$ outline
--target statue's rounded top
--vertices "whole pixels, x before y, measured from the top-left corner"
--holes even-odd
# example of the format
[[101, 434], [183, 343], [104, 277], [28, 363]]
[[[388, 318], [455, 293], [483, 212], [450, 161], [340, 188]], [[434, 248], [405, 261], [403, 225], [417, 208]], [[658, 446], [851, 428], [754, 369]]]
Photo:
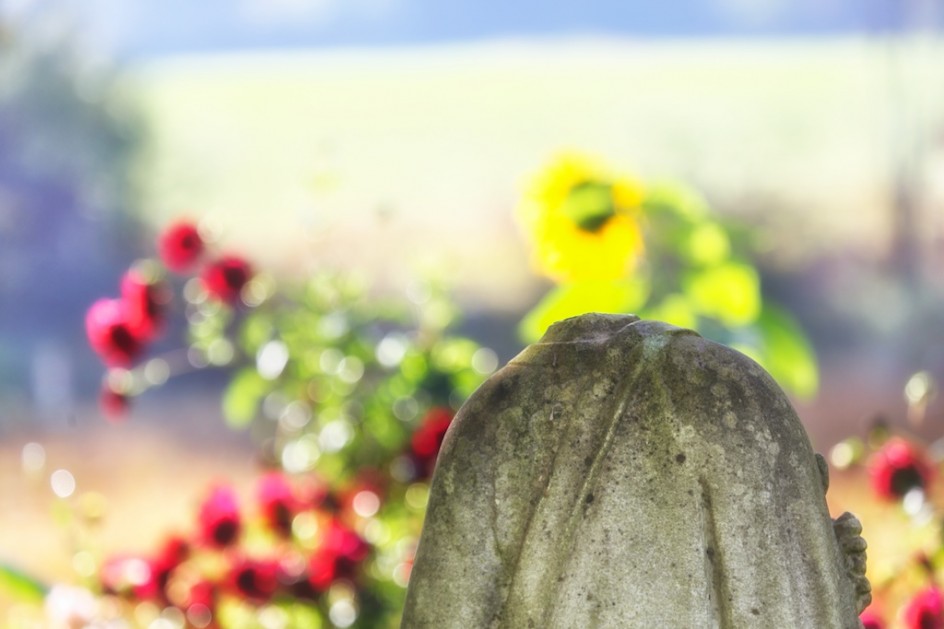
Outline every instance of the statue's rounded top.
[[695, 331], [654, 320], [644, 320], [635, 315], [588, 313], [559, 321], [553, 324], [535, 345], [586, 343], [601, 343], [621, 335], [629, 333], [642, 338], [672, 336], [680, 334], [700, 336]]

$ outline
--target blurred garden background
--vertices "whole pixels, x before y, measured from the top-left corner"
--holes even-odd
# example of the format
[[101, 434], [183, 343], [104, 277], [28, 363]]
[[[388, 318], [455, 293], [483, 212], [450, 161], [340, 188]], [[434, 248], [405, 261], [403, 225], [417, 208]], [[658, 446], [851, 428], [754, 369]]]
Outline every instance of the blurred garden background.
[[[519, 209], [536, 174], [563, 154], [586, 154], [643, 183], [672, 180], [700, 193], [700, 207], [751, 245], [741, 254], [758, 276], [764, 300], [789, 313], [819, 365], [793, 400], [816, 448], [842, 463], [889, 431], [926, 446], [931, 462], [944, 448], [932, 445], [944, 432], [944, 406], [933, 390], [944, 375], [944, 52], [940, 37], [944, 8], [933, 0], [717, 0], [525, 3], [411, 0], [70, 1], [0, 0], [0, 563], [9, 569], [0, 596], [3, 626], [39, 627], [18, 596], [34, 583], [89, 585], [111, 553], [147, 553], [171, 530], [186, 530], [209, 485], [226, 482], [247, 500], [261, 475], [260, 430], [234, 427], [220, 403], [235, 371], [192, 360], [194, 318], [173, 307], [153, 355], [181, 357], [193, 369], [135, 397], [121, 421], [103, 415], [100, 405], [104, 367], [86, 338], [85, 315], [95, 300], [115, 294], [124, 271], [138, 259], [157, 257], [156, 240], [174, 221], [190, 220], [219, 252], [243, 256], [267, 282], [290, 284], [333, 273], [353, 278], [370, 300], [399, 301], [420, 320], [442, 298], [456, 318], [448, 333], [473, 341], [464, 370], [481, 378], [516, 354], [525, 343], [518, 325], [553, 290], [555, 280], [535, 267]], [[862, 517], [870, 547], [872, 583], [889, 581], [919, 551], [931, 557], [930, 577], [907, 574], [909, 592], [935, 581], [940, 526], [920, 528], [911, 510], [878, 501], [861, 469], [836, 470], [829, 500], [835, 515], [846, 509]], [[881, 613], [889, 627], [908, 620], [889, 594]], [[154, 612], [141, 626], [183, 626], [183, 619]], [[456, 366], [445, 408], [469, 383]], [[360, 619], [327, 614], [323, 626], [349, 626]], [[293, 626], [272, 613], [259, 626]], [[922, 471], [928, 505], [937, 488]]]

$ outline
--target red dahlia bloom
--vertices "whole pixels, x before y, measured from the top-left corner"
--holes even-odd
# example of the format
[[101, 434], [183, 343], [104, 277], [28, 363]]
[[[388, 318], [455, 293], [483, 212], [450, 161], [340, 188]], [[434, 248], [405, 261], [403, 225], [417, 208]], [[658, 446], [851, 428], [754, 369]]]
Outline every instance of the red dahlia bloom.
[[285, 537], [290, 536], [293, 519], [301, 507], [300, 501], [297, 497], [293, 488], [284, 474], [274, 472], [266, 475], [260, 480], [257, 494], [262, 517], [266, 524], [275, 532]]
[[191, 269], [201, 256], [204, 250], [204, 243], [195, 225], [190, 222], [183, 221], [170, 225], [158, 238], [158, 252], [161, 259], [170, 270], [177, 272], [185, 272]]
[[202, 284], [209, 295], [218, 300], [231, 305], [238, 303], [241, 291], [252, 276], [251, 266], [243, 258], [236, 256], [225, 256], [213, 262], [206, 267], [201, 275]]
[[279, 570], [278, 561], [269, 559], [264, 560], [238, 557], [233, 562], [229, 569], [227, 582], [232, 592], [255, 603], [263, 603], [269, 600], [274, 594], [279, 584], [277, 577]]
[[920, 592], [907, 604], [904, 613], [905, 626], [909, 629], [944, 629], [944, 597], [939, 589], [934, 585]]
[[109, 366], [129, 367], [140, 354], [143, 348], [142, 339], [136, 335], [130, 321], [129, 310], [124, 300], [110, 299], [100, 299], [92, 304], [85, 315], [86, 332], [91, 347], [102, 359]]
[[123, 277], [121, 281], [121, 293], [122, 299], [126, 305], [129, 329], [139, 339], [143, 341], [152, 340], [160, 330], [171, 295], [165, 283], [158, 281], [149, 281], [138, 271], [131, 269]]
[[413, 459], [417, 466], [418, 473], [423, 477], [431, 476], [433, 469], [446, 432], [453, 418], [454, 414], [452, 410], [444, 407], [434, 407], [427, 412], [417, 430], [413, 435], [411, 442], [411, 448]]
[[933, 474], [933, 469], [920, 450], [903, 439], [896, 438], [890, 440], [877, 452], [873, 456], [869, 464], [869, 472], [873, 488], [881, 497], [888, 499], [899, 499], [912, 489], [927, 489]]
[[212, 547], [221, 548], [228, 546], [236, 541], [241, 531], [241, 518], [235, 493], [230, 487], [218, 486], [212, 489], [200, 508], [198, 519], [200, 540]]

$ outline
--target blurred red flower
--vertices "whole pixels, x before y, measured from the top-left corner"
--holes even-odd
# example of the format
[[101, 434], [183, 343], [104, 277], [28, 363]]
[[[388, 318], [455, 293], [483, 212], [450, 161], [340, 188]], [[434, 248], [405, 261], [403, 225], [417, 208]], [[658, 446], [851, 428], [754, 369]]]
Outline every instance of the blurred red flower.
[[345, 526], [335, 518], [328, 522], [321, 544], [311, 557], [309, 564], [309, 583], [316, 592], [324, 592], [337, 578], [353, 579], [357, 573], [357, 569], [367, 556], [369, 551], [367, 543], [355, 532]]
[[935, 586], [931, 586], [920, 592], [912, 598], [905, 608], [904, 613], [905, 626], [909, 629], [944, 629], [944, 597], [939, 589]]
[[431, 477], [434, 466], [446, 432], [453, 419], [454, 413], [451, 409], [443, 407], [433, 407], [424, 416], [419, 427], [412, 437], [411, 444], [411, 453], [419, 475], [424, 478]]
[[126, 305], [127, 321], [130, 330], [134, 336], [143, 342], [151, 341], [161, 329], [167, 307], [171, 299], [171, 295], [166, 283], [159, 281], [150, 281], [137, 271], [131, 268], [123, 277], [121, 281], [121, 296]]
[[198, 516], [199, 534], [199, 539], [211, 547], [222, 548], [228, 546], [236, 541], [241, 531], [242, 522], [235, 493], [229, 486], [217, 486], [212, 488], [209, 494], [201, 505]]
[[218, 300], [231, 305], [238, 303], [241, 291], [252, 276], [251, 266], [243, 258], [230, 255], [218, 259], [208, 265], [201, 275], [201, 280], [205, 289], [210, 296]]
[[131, 325], [128, 306], [123, 300], [113, 299], [99, 299], [91, 305], [87, 312], [85, 321], [87, 337], [91, 347], [107, 365], [124, 367], [130, 366], [143, 350], [142, 339], [135, 334]]
[[137, 599], [151, 601], [163, 601], [163, 585], [158, 582], [159, 575], [154, 569], [154, 562], [144, 557], [127, 555], [118, 555], [110, 558], [103, 563], [99, 573], [99, 577], [104, 592], [111, 594], [133, 594]]
[[254, 559], [239, 556], [235, 558], [230, 566], [227, 581], [230, 591], [244, 598], [256, 603], [265, 603], [274, 595], [279, 584], [277, 577], [279, 570], [279, 564], [277, 560], [271, 559]]
[[[216, 606], [217, 586], [212, 582], [204, 579], [200, 579], [192, 583], [186, 591], [182, 601], [177, 601], [184, 609], [188, 611], [188, 615], [199, 617], [204, 616], [204, 620], [209, 624], [205, 625], [207, 629], [218, 626], [211, 620]], [[196, 612], [203, 611], [203, 615]], [[194, 608], [203, 608], [198, 610]]]
[[287, 477], [283, 473], [273, 472], [263, 476], [260, 480], [257, 491], [258, 502], [262, 517], [267, 526], [282, 537], [290, 537], [293, 519], [300, 509], [302, 505]]
[[869, 608], [862, 612], [859, 617], [864, 629], [885, 629], [886, 626], [880, 615], [871, 608]]
[[874, 454], [869, 463], [869, 473], [873, 489], [882, 497], [888, 499], [899, 499], [913, 489], [927, 489], [933, 476], [933, 468], [919, 449], [901, 438], [893, 438], [886, 443]]
[[158, 252], [161, 259], [168, 269], [181, 273], [190, 270], [199, 259], [204, 250], [204, 243], [195, 225], [187, 221], [181, 221], [170, 226], [161, 233], [158, 239]]
[[128, 396], [122, 393], [115, 391], [107, 382], [102, 385], [99, 397], [99, 404], [102, 412], [106, 419], [113, 422], [120, 422], [127, 418], [128, 410], [130, 406], [130, 401]]

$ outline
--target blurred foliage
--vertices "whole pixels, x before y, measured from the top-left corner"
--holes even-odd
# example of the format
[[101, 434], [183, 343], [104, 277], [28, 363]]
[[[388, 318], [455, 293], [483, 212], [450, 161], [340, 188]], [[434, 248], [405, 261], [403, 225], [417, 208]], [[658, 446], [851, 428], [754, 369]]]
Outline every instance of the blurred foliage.
[[[87, 586], [109, 600], [119, 616], [132, 616], [141, 604], [157, 604], [184, 616], [207, 612], [224, 627], [261, 627], [271, 614], [290, 619], [288, 626], [396, 627], [424, 513], [428, 484], [442, 438], [456, 410], [497, 366], [496, 353], [450, 331], [460, 315], [443, 287], [430, 282], [414, 285], [409, 302], [370, 295], [367, 284], [353, 276], [321, 271], [302, 282], [282, 284], [238, 256], [227, 255], [230, 271], [219, 273], [221, 256], [194, 225], [183, 223], [168, 229], [159, 240], [160, 259], [139, 260], [123, 277], [120, 298], [90, 307], [86, 323], [91, 343], [110, 367], [103, 382], [102, 407], [114, 421], [123, 421], [133, 398], [175, 376], [210, 367], [226, 368], [230, 378], [220, 399], [225, 420], [232, 429], [252, 431], [262, 467], [285, 474], [277, 500], [279, 510], [266, 526], [226, 495], [203, 503], [192, 531], [181, 536], [191, 551], [169, 561], [160, 550], [136, 559], [117, 581], [106, 579], [108, 560], [93, 572]], [[187, 321], [186, 363], [174, 362], [172, 355], [146, 356], [174, 312]], [[197, 580], [213, 593], [196, 601], [179, 591]], [[134, 571], [148, 565], [146, 580]]]
[[[532, 246], [535, 266], [558, 284], [524, 317], [519, 331], [527, 342], [535, 342], [554, 321], [588, 312], [629, 313], [697, 330], [710, 339], [732, 346], [757, 360], [784, 388], [801, 397], [813, 396], [819, 386], [816, 356], [800, 325], [787, 311], [764, 300], [759, 273], [751, 261], [749, 232], [719, 219], [702, 196], [681, 183], [659, 183], [646, 187], [589, 159], [565, 154], [537, 175], [518, 212]], [[612, 255], [613, 241], [621, 242], [621, 255]]]

